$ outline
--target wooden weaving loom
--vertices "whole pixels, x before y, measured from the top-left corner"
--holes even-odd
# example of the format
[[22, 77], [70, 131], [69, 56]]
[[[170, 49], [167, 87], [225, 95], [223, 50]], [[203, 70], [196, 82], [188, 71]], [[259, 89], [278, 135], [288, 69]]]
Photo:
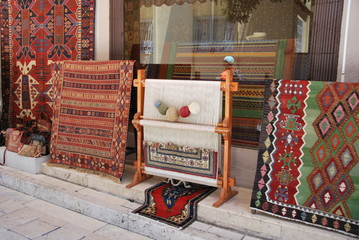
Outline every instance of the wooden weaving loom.
[[[230, 177], [231, 144], [232, 120], [232, 94], [234, 91], [238, 91], [238, 83], [233, 81], [233, 69], [225, 71], [226, 81], [220, 83], [220, 90], [225, 94], [224, 114], [224, 118], [222, 122], [217, 124], [214, 131], [222, 136], [224, 141], [224, 152], [222, 164], [222, 174], [218, 174], [216, 186], [221, 189], [219, 198], [213, 205], [215, 208], [220, 206], [238, 193], [238, 192], [231, 189], [235, 183], [235, 179]], [[144, 101], [145, 75], [145, 70], [141, 68], [138, 72], [138, 79], [134, 79], [134, 86], [138, 88], [137, 95], [137, 111], [132, 122], [137, 131], [137, 160], [135, 163], [135, 167], [136, 171], [132, 181], [132, 182], [125, 187], [130, 188], [152, 177], [152, 175], [146, 174], [145, 170], [144, 153], [144, 128], [140, 121], [144, 119], [143, 112], [144, 114]]]

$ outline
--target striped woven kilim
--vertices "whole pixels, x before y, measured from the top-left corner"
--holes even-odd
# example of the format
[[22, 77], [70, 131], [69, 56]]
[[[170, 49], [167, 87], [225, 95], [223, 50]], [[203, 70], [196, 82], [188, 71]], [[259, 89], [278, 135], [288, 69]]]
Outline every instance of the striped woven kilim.
[[258, 156], [258, 162], [251, 203], [251, 208], [280, 217], [334, 230], [354, 236], [359, 237], [359, 110], [359, 83], [338, 83], [282, 80], [278, 81], [268, 82], [266, 89], [264, 111]]
[[120, 178], [123, 173], [127, 136], [131, 88], [133, 77], [133, 61], [67, 61], [57, 66], [55, 80], [56, 92], [55, 105], [50, 163], [66, 165], [99, 172]]
[[286, 39], [284, 40], [272, 40], [219, 43], [166, 43], [163, 58], [163, 63], [168, 63], [165, 76], [170, 79], [218, 80], [220, 75], [224, 71], [223, 58], [229, 55], [234, 57], [235, 61], [233, 67], [238, 70], [242, 76], [239, 86], [239, 91], [235, 92], [233, 96], [233, 126], [232, 143], [237, 146], [253, 148], [257, 148], [259, 139], [259, 132], [264, 96], [265, 82], [269, 79], [291, 79], [292, 77], [294, 58], [294, 39]]

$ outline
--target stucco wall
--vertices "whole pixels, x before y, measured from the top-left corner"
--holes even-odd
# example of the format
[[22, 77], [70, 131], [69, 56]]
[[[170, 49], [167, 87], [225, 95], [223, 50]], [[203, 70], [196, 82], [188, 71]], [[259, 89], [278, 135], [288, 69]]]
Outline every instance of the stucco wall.
[[109, 60], [110, 38], [110, 5], [109, 0], [101, 0], [96, 2], [95, 23], [95, 60]]
[[[339, 62], [338, 67], [338, 81], [344, 80], [346, 82], [359, 82], [359, 29], [359, 15], [357, 14], [359, 10], [359, 0], [351, 0], [351, 5], [348, 9], [349, 0], [345, 0], [344, 11], [343, 16], [341, 33], [340, 54]], [[347, 41], [346, 52], [346, 56], [344, 55], [345, 37], [345, 33], [347, 18], [347, 14], [349, 14], [348, 36]], [[345, 56], [345, 64], [343, 60]], [[343, 70], [343, 62], [345, 66]], [[342, 73], [344, 69], [344, 74]]]

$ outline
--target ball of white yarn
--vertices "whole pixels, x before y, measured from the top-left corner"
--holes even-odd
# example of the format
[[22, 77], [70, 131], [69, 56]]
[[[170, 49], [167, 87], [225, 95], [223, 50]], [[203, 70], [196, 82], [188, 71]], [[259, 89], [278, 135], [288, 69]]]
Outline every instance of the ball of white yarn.
[[191, 113], [191, 114], [195, 114], [194, 115], [198, 113], [199, 113], [201, 107], [200, 106], [198, 102], [193, 102], [188, 106]]

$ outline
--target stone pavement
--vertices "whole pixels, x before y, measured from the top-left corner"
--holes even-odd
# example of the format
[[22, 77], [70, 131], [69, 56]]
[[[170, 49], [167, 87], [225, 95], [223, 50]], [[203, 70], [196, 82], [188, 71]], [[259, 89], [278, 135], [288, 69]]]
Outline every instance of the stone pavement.
[[0, 186], [0, 240], [25, 240], [30, 239], [43, 240], [47, 239], [72, 240], [90, 240], [131, 239], [142, 240], [151, 239], [146, 237], [83, 215], [60, 207], [13, 190]]
[[0, 169], [0, 240], [7, 239], [99, 239], [122, 239], [191, 240], [258, 240], [263, 238], [254, 238], [252, 234], [234, 231], [202, 222], [196, 221], [183, 230], [131, 213], [141, 205], [133, 201], [133, 199], [123, 198], [98, 191], [41, 174], [29, 174], [3, 165]]
[[[185, 229], [181, 230], [131, 212], [144, 202], [144, 190], [159, 181], [155, 177], [130, 189], [124, 188], [130, 181], [130, 174], [123, 178], [120, 184], [99, 176], [84, 173], [69, 169], [52, 167], [42, 164], [42, 174], [31, 174], [5, 166], [0, 167], [0, 220], [0, 240], [7, 239], [35, 239], [47, 234], [55, 236], [47, 239], [96, 239], [98, 235], [107, 235], [99, 239], [111, 239], [108, 235], [120, 233], [120, 237], [116, 234], [112, 239], [142, 239], [140, 235], [151, 239], [164, 240], [246, 240], [268, 239], [279, 240], [283, 239], [300, 240], [305, 239], [316, 240], [331, 239], [350, 240], [354, 238], [331, 231], [280, 219], [261, 214], [251, 214], [249, 205], [251, 191], [239, 188], [239, 194], [219, 208], [213, 208], [212, 204], [218, 199], [219, 191], [217, 190], [198, 204], [198, 213], [197, 220]], [[25, 194], [12, 199], [8, 189], [15, 190]], [[54, 214], [50, 215], [50, 209], [57, 209]], [[76, 234], [73, 238], [66, 236], [70, 233]], [[55, 232], [62, 237], [56, 238]], [[47, 219], [51, 217], [55, 222]]]

